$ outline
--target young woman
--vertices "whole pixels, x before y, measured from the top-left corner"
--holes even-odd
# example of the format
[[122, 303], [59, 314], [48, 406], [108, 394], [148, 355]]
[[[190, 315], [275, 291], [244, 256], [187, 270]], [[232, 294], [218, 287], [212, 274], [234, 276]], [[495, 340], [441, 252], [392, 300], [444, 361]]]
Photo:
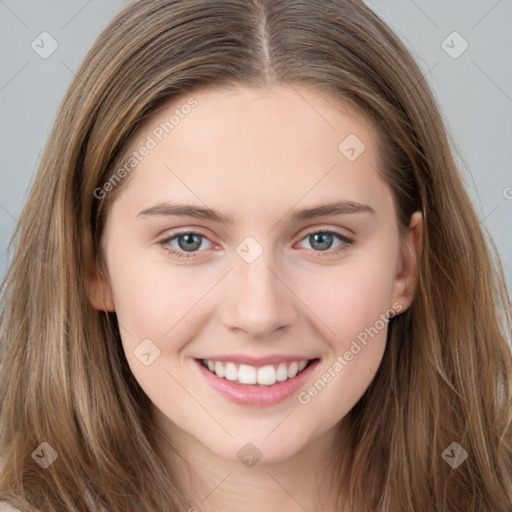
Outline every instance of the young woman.
[[510, 512], [512, 505], [510, 302], [499, 261], [491, 251], [452, 157], [448, 136], [435, 101], [416, 63], [392, 31], [359, 0], [330, 0], [138, 0], [129, 4], [98, 37], [65, 97], [14, 238], [15, 254], [2, 288], [0, 388], [0, 498], [22, 511], [261, 511]]

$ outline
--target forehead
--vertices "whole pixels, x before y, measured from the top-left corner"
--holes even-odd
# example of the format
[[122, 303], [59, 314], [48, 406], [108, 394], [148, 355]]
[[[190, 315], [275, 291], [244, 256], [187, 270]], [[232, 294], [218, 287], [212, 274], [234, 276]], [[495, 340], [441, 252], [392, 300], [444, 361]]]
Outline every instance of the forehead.
[[171, 100], [140, 128], [132, 142], [129, 153], [145, 146], [151, 147], [135, 166], [128, 184], [129, 193], [140, 202], [168, 198], [171, 192], [178, 200], [207, 198], [223, 205], [227, 200], [236, 207], [257, 199], [290, 204], [307, 195], [313, 200], [330, 192], [329, 200], [345, 194], [356, 196], [349, 199], [369, 201], [381, 185], [377, 172], [379, 166], [376, 134], [371, 123], [349, 104], [310, 87], [269, 86], [258, 88], [233, 86], [185, 93]]

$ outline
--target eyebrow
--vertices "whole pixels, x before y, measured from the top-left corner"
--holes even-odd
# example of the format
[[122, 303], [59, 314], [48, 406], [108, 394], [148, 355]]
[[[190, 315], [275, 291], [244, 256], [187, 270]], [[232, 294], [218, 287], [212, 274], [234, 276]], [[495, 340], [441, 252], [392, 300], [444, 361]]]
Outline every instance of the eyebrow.
[[[213, 221], [230, 225], [234, 224], [234, 220], [232, 216], [220, 212], [214, 209], [184, 204], [174, 204], [162, 202], [143, 210], [136, 216], [181, 216]], [[290, 222], [298, 222], [328, 215], [341, 215], [357, 213], [369, 213], [374, 215], [375, 211], [368, 205], [361, 203], [350, 201], [336, 201], [307, 208], [291, 211], [282, 218], [289, 217]]]

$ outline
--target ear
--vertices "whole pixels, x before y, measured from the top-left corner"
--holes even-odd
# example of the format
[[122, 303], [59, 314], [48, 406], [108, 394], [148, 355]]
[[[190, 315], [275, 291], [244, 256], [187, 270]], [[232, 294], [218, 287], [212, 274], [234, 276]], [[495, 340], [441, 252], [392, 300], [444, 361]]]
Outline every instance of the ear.
[[393, 285], [392, 298], [392, 304], [398, 303], [403, 307], [399, 312], [403, 312], [409, 308], [413, 300], [415, 294], [418, 278], [419, 263], [422, 251], [423, 221], [422, 212], [418, 211], [412, 215], [408, 229], [402, 236], [399, 261], [397, 271]]
[[86, 270], [84, 278], [86, 292], [89, 300], [95, 309], [103, 311], [111, 312], [115, 311], [113, 297], [110, 285], [107, 278], [100, 268], [99, 263], [92, 249], [92, 241], [89, 235], [87, 242]]

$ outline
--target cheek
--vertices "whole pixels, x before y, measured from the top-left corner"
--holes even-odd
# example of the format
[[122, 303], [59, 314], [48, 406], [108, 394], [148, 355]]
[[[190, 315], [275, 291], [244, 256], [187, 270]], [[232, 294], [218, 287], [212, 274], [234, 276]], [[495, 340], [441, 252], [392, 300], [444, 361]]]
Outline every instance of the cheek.
[[134, 252], [130, 255], [117, 255], [112, 250], [112, 260], [120, 263], [110, 265], [109, 269], [116, 312], [119, 323], [125, 328], [125, 332], [138, 338], [141, 336], [157, 340], [163, 339], [177, 324], [186, 321], [187, 312], [195, 308], [210, 286], [210, 282], [193, 275], [186, 267], [178, 268], [171, 272], [168, 266], [156, 261], [145, 260]]
[[388, 311], [392, 304], [391, 297], [395, 270], [392, 250], [388, 256], [382, 251], [380, 256], [355, 258], [347, 259], [340, 265], [315, 274], [313, 280], [311, 274], [307, 280], [302, 280], [297, 284], [298, 294], [327, 328], [326, 337], [332, 341], [332, 345], [339, 350], [343, 349], [346, 343], [368, 328], [372, 326]]
[[323, 411], [325, 422], [335, 421], [348, 412], [366, 391], [379, 367], [385, 350], [389, 319], [391, 312], [391, 294], [394, 275], [394, 254], [391, 246], [389, 253], [381, 251], [379, 257], [362, 257], [357, 260], [346, 260], [335, 272], [331, 271], [315, 277], [315, 286], [302, 287], [302, 296], [309, 298], [307, 304], [321, 320], [323, 325], [322, 331], [329, 346], [327, 356], [319, 369], [317, 380], [299, 395], [299, 403]]
[[322, 420], [316, 427], [319, 433], [323, 431], [324, 426], [334, 424], [347, 414], [361, 398], [370, 385], [381, 363], [385, 351], [389, 321], [387, 302], [374, 294], [371, 287], [365, 289], [360, 281], [353, 280], [346, 284], [352, 284], [351, 291], [332, 289], [336, 302], [328, 308], [328, 300], [324, 297], [318, 297], [318, 302], [325, 301], [318, 309], [323, 313], [322, 318], [335, 333], [325, 331], [325, 338], [329, 346], [314, 380], [297, 395], [298, 402], [311, 412], [321, 416]]

